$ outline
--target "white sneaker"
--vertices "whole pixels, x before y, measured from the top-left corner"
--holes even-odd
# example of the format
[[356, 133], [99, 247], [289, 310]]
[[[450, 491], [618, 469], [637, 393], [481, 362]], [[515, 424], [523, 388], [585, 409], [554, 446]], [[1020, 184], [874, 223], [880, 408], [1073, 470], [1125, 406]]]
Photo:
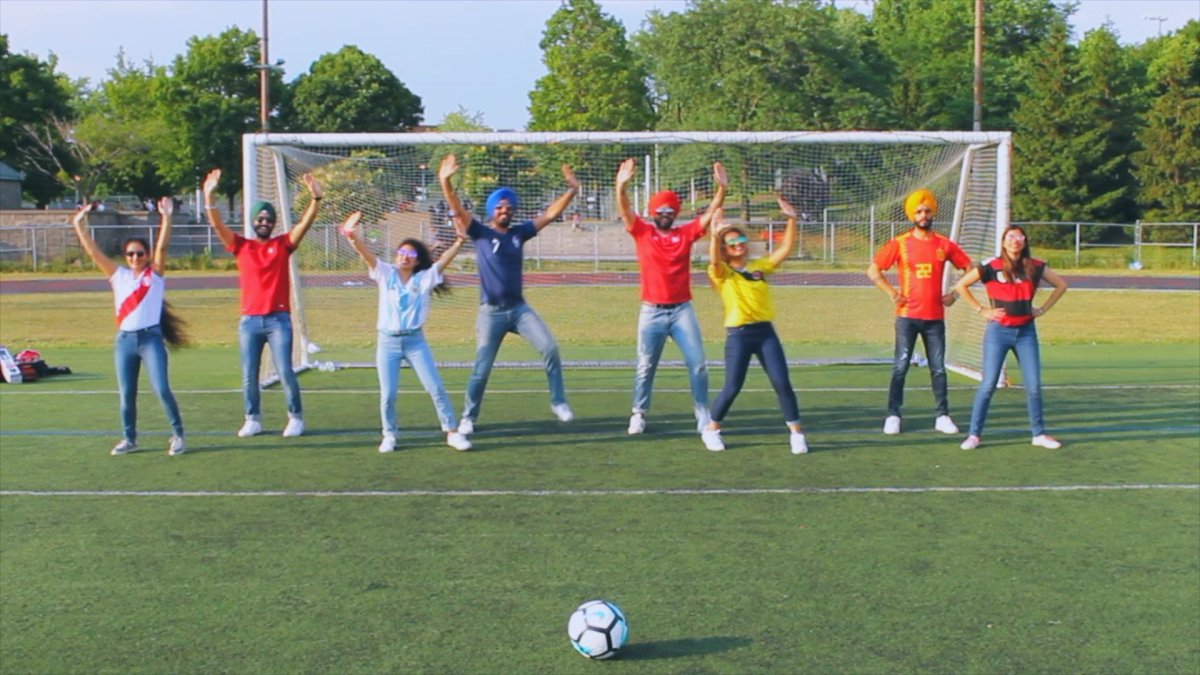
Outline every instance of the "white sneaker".
[[801, 432], [792, 432], [790, 435], [790, 446], [792, 455], [806, 454], [808, 451], [808, 447], [806, 441], [806, 435]]
[[113, 456], [119, 456], [131, 453], [137, 451], [138, 447], [135, 442], [130, 441], [126, 439], [123, 439], [112, 449], [110, 454]]
[[645, 419], [643, 413], [633, 413], [630, 418], [627, 433], [630, 435], [635, 435], [642, 434], [645, 429]]
[[1032, 438], [1031, 444], [1035, 446], [1053, 450], [1060, 449], [1063, 444], [1051, 436], [1044, 434]]
[[465, 451], [470, 450], [473, 446], [471, 442], [466, 436], [459, 432], [455, 431], [452, 431], [447, 434], [447, 445], [459, 451]]
[[953, 420], [949, 415], [941, 415], [936, 418], [935, 425], [935, 430], [944, 434], [953, 435], [959, 433], [959, 429]]
[[900, 433], [901, 429], [901, 417], [894, 415], [886, 417], [883, 429], [883, 433], [887, 435], [895, 435]]
[[473, 420], [464, 417], [460, 422], [457, 428], [457, 433], [466, 436], [473, 434], [475, 430]]
[[261, 422], [255, 417], [251, 416], [247, 416], [243, 425], [236, 434], [240, 437], [249, 437], [257, 435], [262, 432]]
[[702, 431], [701, 436], [706, 448], [710, 451], [718, 452], [726, 449], [721, 433], [720, 429], [706, 429]]
[[388, 434], [389, 435], [384, 435], [378, 449], [379, 453], [389, 453], [394, 452], [396, 445], [396, 439], [394, 435]]
[[562, 423], [570, 422], [576, 417], [573, 411], [567, 403], [562, 403], [550, 406], [553, 412]]
[[963, 450], [973, 450], [979, 447], [980, 443], [980, 438], [974, 435], [970, 435], [961, 443], [960, 448]]
[[303, 434], [305, 429], [305, 425], [302, 418], [289, 415], [288, 423], [282, 433], [282, 437], [297, 437]]
[[173, 435], [170, 439], [167, 452], [167, 456], [176, 456], [184, 454], [186, 450], [186, 445], [184, 437]]

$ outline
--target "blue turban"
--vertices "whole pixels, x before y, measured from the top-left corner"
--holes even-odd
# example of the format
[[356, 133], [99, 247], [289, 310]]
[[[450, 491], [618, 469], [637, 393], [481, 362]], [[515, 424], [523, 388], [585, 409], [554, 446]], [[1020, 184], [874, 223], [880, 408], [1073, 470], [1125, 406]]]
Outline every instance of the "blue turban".
[[508, 201], [511, 207], [515, 210], [518, 205], [518, 200], [515, 191], [508, 187], [500, 187], [491, 193], [487, 198], [485, 204], [485, 220], [489, 221], [493, 218], [495, 209], [503, 199]]

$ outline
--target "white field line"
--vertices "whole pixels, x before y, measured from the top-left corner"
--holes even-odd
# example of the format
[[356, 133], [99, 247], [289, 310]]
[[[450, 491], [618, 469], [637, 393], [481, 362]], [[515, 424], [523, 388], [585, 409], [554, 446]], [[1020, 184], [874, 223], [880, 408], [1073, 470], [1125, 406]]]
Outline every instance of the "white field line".
[[[1104, 385], [1075, 384], [1065, 385], [1043, 385], [1043, 389], [1050, 390], [1200, 390], [1200, 383], [1194, 384], [1150, 384]], [[20, 391], [10, 387], [0, 388], [0, 396], [65, 396], [88, 395], [118, 395], [117, 390], [60, 390], [48, 391], [28, 390]], [[796, 392], [820, 393], [825, 392], [871, 393], [886, 392], [888, 387], [793, 387]], [[378, 389], [326, 389], [302, 387], [303, 395], [349, 395], [378, 394]], [[217, 395], [242, 394], [242, 388], [230, 389], [202, 389], [190, 390], [172, 389], [176, 395]], [[596, 394], [629, 393], [630, 387], [616, 388], [570, 388], [568, 394]], [[545, 393], [546, 388], [519, 389], [513, 388], [489, 387], [489, 393], [532, 394]], [[690, 389], [656, 387], [655, 392], [672, 393], [690, 393]], [[402, 389], [398, 395], [416, 395], [427, 397], [427, 393], [419, 389]], [[973, 391], [977, 389], [977, 385], [951, 385], [950, 390]], [[773, 393], [773, 389], [759, 388], [743, 388], [742, 392], [759, 393]], [[465, 390], [447, 388], [448, 393], [464, 393]], [[140, 391], [139, 395], [153, 396], [153, 391]], [[277, 392], [277, 389], [266, 389], [265, 393]]]
[[478, 490], [373, 490], [369, 491], [299, 490], [229, 491], [196, 490], [192, 491], [157, 490], [0, 490], [0, 497], [28, 496], [33, 497], [219, 497], [350, 498], [389, 497], [585, 497], [610, 496], [707, 496], [722, 495], [745, 496], [772, 495], [877, 494], [1074, 492], [1113, 491], [1177, 490], [1200, 491], [1200, 484], [1171, 484], [1141, 483], [1137, 484], [1103, 484], [988, 486], [929, 486], [907, 487], [896, 486], [854, 487], [733, 488], [689, 489], [648, 488], [642, 489]]

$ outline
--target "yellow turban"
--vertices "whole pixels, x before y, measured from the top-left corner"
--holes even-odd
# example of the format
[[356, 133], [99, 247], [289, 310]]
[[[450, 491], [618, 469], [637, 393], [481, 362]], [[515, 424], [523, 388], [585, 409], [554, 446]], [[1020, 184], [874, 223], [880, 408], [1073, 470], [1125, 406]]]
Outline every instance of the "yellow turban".
[[924, 205], [929, 207], [933, 216], [937, 215], [937, 201], [935, 196], [927, 189], [918, 189], [910, 194], [905, 201], [904, 208], [905, 214], [910, 221], [916, 222], [916, 210], [919, 205]]

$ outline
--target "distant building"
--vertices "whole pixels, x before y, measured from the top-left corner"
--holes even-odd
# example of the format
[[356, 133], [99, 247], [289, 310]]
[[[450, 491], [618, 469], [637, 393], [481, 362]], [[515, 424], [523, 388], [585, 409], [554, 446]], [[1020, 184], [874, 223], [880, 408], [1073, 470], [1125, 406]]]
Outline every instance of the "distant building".
[[22, 195], [22, 184], [26, 175], [3, 162], [0, 162], [0, 209], [21, 209]]

